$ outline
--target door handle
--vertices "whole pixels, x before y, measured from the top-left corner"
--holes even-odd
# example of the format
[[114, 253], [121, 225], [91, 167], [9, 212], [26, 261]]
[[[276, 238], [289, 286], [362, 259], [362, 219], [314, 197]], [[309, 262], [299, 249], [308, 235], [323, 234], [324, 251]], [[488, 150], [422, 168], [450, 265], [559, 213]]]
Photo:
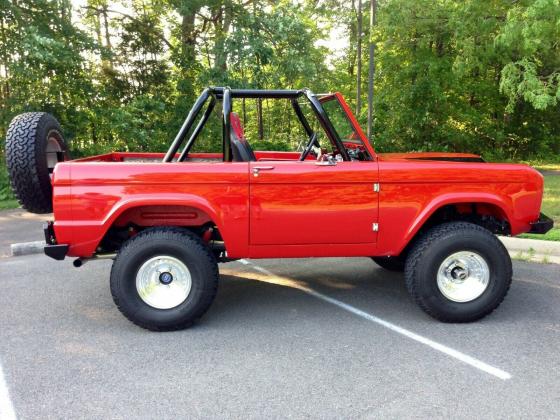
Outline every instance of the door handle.
[[254, 166], [252, 170], [254, 176], [257, 177], [258, 177], [260, 171], [263, 170], [272, 170], [276, 167], [272, 166]]

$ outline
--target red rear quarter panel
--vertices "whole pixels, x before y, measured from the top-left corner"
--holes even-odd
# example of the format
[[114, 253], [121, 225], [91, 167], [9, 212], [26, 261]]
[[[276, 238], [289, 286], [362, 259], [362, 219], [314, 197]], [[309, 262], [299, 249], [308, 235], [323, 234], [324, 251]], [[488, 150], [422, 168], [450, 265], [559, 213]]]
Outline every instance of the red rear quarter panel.
[[70, 244], [69, 256], [90, 256], [107, 230], [122, 212], [133, 207], [152, 205], [190, 206], [207, 213], [216, 224], [232, 251], [244, 253], [248, 242], [248, 163], [145, 163], [68, 162], [57, 165], [54, 184], [54, 209], [56, 218], [54, 228], [58, 242]]

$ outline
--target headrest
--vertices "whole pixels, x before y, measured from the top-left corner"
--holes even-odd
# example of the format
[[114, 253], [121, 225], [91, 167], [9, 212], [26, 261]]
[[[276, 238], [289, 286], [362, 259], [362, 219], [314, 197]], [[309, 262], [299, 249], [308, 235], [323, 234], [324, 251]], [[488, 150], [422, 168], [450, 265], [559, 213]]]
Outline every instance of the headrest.
[[241, 123], [240, 119], [237, 113], [231, 112], [230, 115], [230, 121], [231, 127], [236, 136], [240, 139], [245, 139], [243, 127]]

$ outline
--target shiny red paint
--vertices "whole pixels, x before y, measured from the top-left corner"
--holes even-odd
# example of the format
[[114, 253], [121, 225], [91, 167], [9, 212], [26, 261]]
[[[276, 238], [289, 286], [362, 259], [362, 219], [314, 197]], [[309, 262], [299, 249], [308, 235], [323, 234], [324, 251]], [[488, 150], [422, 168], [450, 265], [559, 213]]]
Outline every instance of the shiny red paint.
[[[469, 154], [376, 154], [341, 95], [336, 94], [356, 132], [372, 157], [371, 161], [344, 161], [333, 166], [319, 165], [313, 160], [297, 161], [299, 153], [285, 152], [255, 152], [257, 162], [222, 162], [221, 154], [191, 154], [186, 162], [161, 163], [164, 153], [114, 153], [60, 163], [55, 167], [53, 201], [55, 218], [54, 229], [58, 243], [70, 245], [68, 256], [87, 257], [95, 253], [103, 238], [111, 227], [172, 225], [189, 226], [215, 225], [223, 237], [229, 258], [398, 255], [428, 219], [442, 206], [453, 205], [461, 212], [468, 213], [472, 208], [471, 203], [477, 203], [477, 212], [508, 221], [513, 235], [528, 231], [531, 223], [538, 220], [543, 189], [543, 178], [537, 171], [525, 165], [472, 162], [447, 162], [428, 159], [447, 158], [477, 158]], [[373, 188], [378, 182], [379, 192]]]
[[387, 153], [379, 154], [378, 157], [381, 160], [385, 161], [389, 161], [405, 159], [427, 159], [425, 160], [433, 159], [435, 160], [439, 158], [480, 158], [480, 156], [475, 154], [465, 153], [452, 153], [430, 152], [414, 152], [412, 153]]
[[[377, 232], [373, 231], [372, 224], [378, 221], [378, 193], [373, 190], [373, 184], [377, 182], [377, 164], [373, 162], [340, 162], [334, 166], [319, 166], [313, 161], [272, 162], [266, 166], [260, 162], [250, 162], [250, 229], [249, 240], [251, 248], [267, 245], [354, 244], [368, 244], [373, 247], [377, 239]], [[340, 222], [348, 220], [351, 224]]]

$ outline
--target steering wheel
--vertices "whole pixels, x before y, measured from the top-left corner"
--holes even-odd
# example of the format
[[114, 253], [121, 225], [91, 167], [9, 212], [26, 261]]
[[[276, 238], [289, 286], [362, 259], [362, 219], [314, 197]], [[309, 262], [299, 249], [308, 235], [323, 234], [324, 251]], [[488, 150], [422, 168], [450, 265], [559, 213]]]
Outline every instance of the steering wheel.
[[318, 133], [314, 132], [313, 133], [310, 137], [309, 141], [301, 154], [299, 158], [299, 161], [304, 161], [311, 151], [313, 147], [317, 142], [317, 134]]

